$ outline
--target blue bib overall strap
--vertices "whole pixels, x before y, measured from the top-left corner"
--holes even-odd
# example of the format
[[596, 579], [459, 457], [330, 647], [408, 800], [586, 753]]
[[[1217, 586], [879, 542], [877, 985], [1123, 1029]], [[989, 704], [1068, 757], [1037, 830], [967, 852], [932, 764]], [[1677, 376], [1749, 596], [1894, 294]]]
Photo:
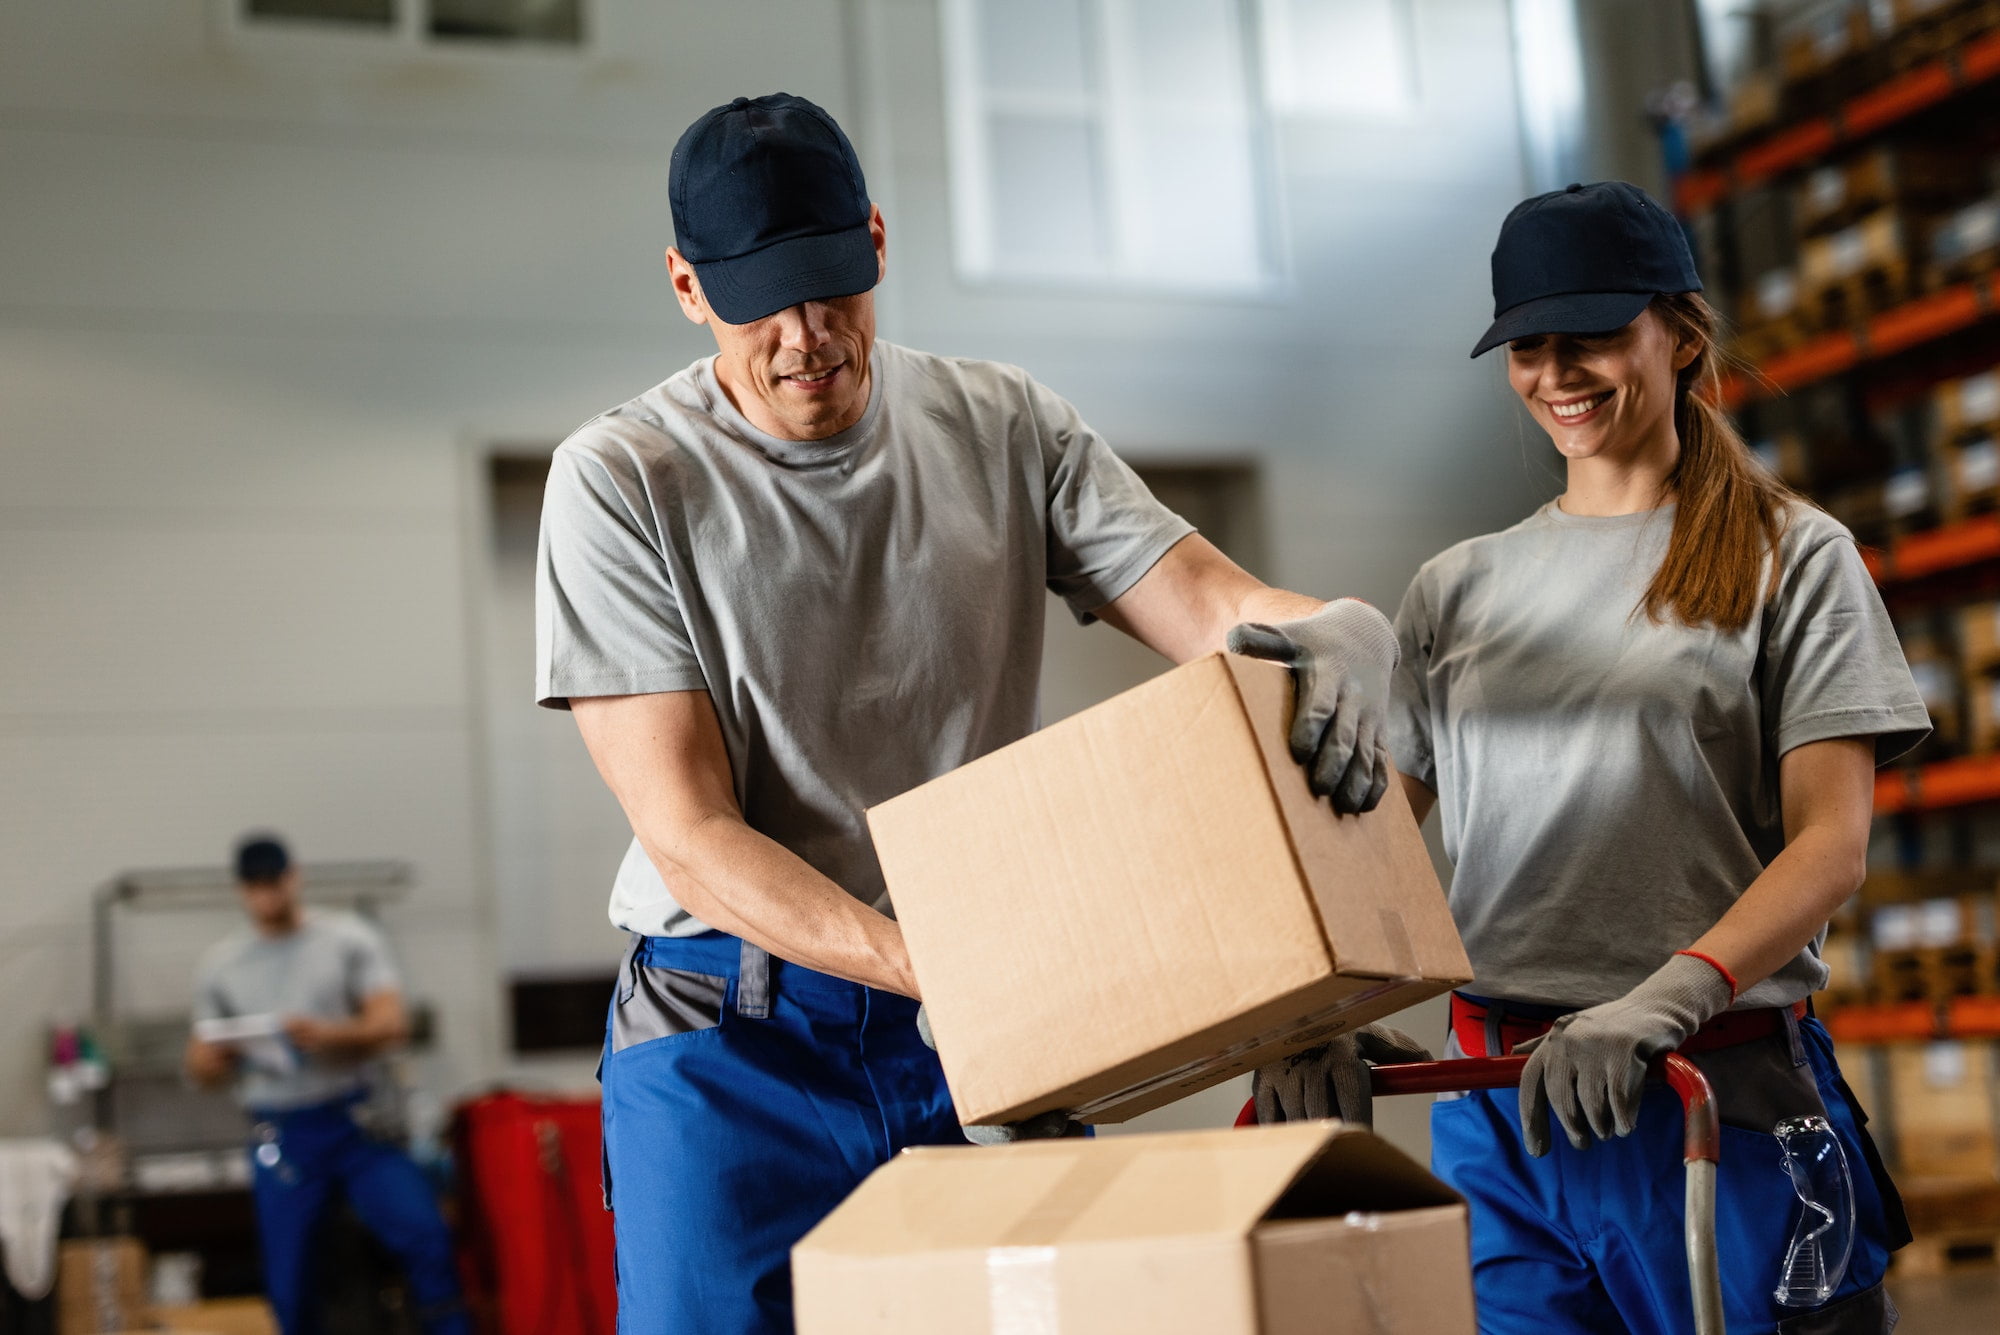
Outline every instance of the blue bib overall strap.
[[907, 1145], [965, 1144], [934, 1052], [923, 1044], [915, 1026], [916, 1001], [795, 966], [732, 936], [712, 932], [688, 938], [634, 938], [614, 993], [602, 1066], [605, 1170], [615, 1224], [621, 1335], [791, 1335], [790, 1248], [878, 1166]]

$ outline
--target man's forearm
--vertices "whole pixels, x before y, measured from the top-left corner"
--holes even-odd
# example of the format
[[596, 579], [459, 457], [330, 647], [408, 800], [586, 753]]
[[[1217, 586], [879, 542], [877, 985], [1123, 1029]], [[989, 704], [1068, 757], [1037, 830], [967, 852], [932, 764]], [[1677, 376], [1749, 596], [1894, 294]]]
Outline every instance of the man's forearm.
[[653, 838], [641, 830], [641, 841], [679, 903], [707, 925], [741, 937], [781, 958], [847, 980], [913, 997], [919, 995], [899, 926], [890, 918], [855, 899], [800, 858], [731, 814], [717, 813], [685, 831]]
[[1327, 605], [1323, 600], [1269, 586], [1261, 585], [1245, 593], [1235, 610], [1220, 627], [1217, 636], [1218, 645], [1232, 627], [1243, 622], [1277, 623], [1312, 616]]

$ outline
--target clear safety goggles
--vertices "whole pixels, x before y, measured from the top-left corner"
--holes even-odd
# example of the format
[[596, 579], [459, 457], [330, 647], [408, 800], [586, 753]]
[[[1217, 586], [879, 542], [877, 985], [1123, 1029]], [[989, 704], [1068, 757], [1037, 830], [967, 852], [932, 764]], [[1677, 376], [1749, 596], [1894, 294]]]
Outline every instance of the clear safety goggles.
[[1786, 1119], [1774, 1128], [1789, 1181], [1798, 1206], [1774, 1296], [1779, 1304], [1791, 1307], [1818, 1307], [1829, 1301], [1845, 1276], [1854, 1243], [1855, 1208], [1852, 1178], [1846, 1156], [1826, 1117], [1813, 1115]]

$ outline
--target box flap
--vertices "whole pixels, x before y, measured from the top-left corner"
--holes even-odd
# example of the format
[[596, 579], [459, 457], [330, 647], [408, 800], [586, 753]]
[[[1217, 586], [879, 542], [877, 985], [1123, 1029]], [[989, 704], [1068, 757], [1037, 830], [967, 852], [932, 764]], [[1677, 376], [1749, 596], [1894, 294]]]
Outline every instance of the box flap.
[[1252, 1239], [1258, 1283], [1259, 1335], [1326, 1335], [1329, 1313], [1338, 1313], [1342, 1335], [1474, 1335], [1476, 1324], [1470, 1269], [1468, 1217], [1464, 1204], [1261, 1224]]
[[1006, 1146], [908, 1150], [881, 1168], [799, 1244], [799, 1250], [855, 1256], [896, 1255], [998, 1247], [1015, 1248], [1167, 1237], [1243, 1238], [1324, 1152], [1330, 1141], [1369, 1138], [1337, 1123], [1323, 1122], [1162, 1135], [1139, 1135], [1020, 1143]]
[[[1301, 877], [1241, 697], [1221, 655], [1190, 663], [868, 810], [869, 823], [961, 1116], [971, 1122], [1026, 1115], [1159, 1048], [1312, 986], [1333, 969], [1317, 909]], [[980, 1052], [1034, 1052], [1033, 1071], [978, 1062]]]
[[1229, 654], [1223, 660], [1232, 675], [1264, 756], [1267, 778], [1280, 808], [1301, 873], [1314, 898], [1338, 968], [1343, 974], [1426, 979], [1451, 986], [1471, 981], [1472, 971], [1436, 873], [1399, 781], [1393, 776], [1378, 808], [1362, 816], [1335, 814], [1329, 800], [1313, 796], [1303, 769], [1291, 758], [1288, 741], [1293, 694], [1290, 672], [1279, 665]]

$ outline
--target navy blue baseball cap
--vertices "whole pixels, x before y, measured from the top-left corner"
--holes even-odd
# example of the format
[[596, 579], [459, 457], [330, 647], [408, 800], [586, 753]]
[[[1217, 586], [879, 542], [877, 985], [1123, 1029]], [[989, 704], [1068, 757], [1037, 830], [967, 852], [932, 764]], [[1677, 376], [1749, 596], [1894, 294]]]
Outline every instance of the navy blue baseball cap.
[[247, 884], [265, 884], [279, 880], [291, 866], [290, 854], [282, 842], [270, 835], [254, 835], [244, 839], [237, 847], [235, 861], [237, 880]]
[[1624, 181], [1576, 184], [1522, 201], [1506, 217], [1491, 260], [1496, 318], [1470, 354], [1475, 358], [1501, 343], [1533, 335], [1603, 333], [1622, 328], [1638, 317], [1655, 295], [1701, 291], [1702, 287], [1685, 234], [1677, 220], [1643, 189]]
[[875, 287], [880, 271], [869, 227], [870, 202], [860, 165], [849, 140], [829, 114], [805, 98], [780, 93], [742, 98], [708, 111], [684, 132], [673, 151], [670, 173], [670, 199], [677, 248], [693, 266], [711, 310], [728, 324], [746, 324], [800, 303], [859, 294]]

